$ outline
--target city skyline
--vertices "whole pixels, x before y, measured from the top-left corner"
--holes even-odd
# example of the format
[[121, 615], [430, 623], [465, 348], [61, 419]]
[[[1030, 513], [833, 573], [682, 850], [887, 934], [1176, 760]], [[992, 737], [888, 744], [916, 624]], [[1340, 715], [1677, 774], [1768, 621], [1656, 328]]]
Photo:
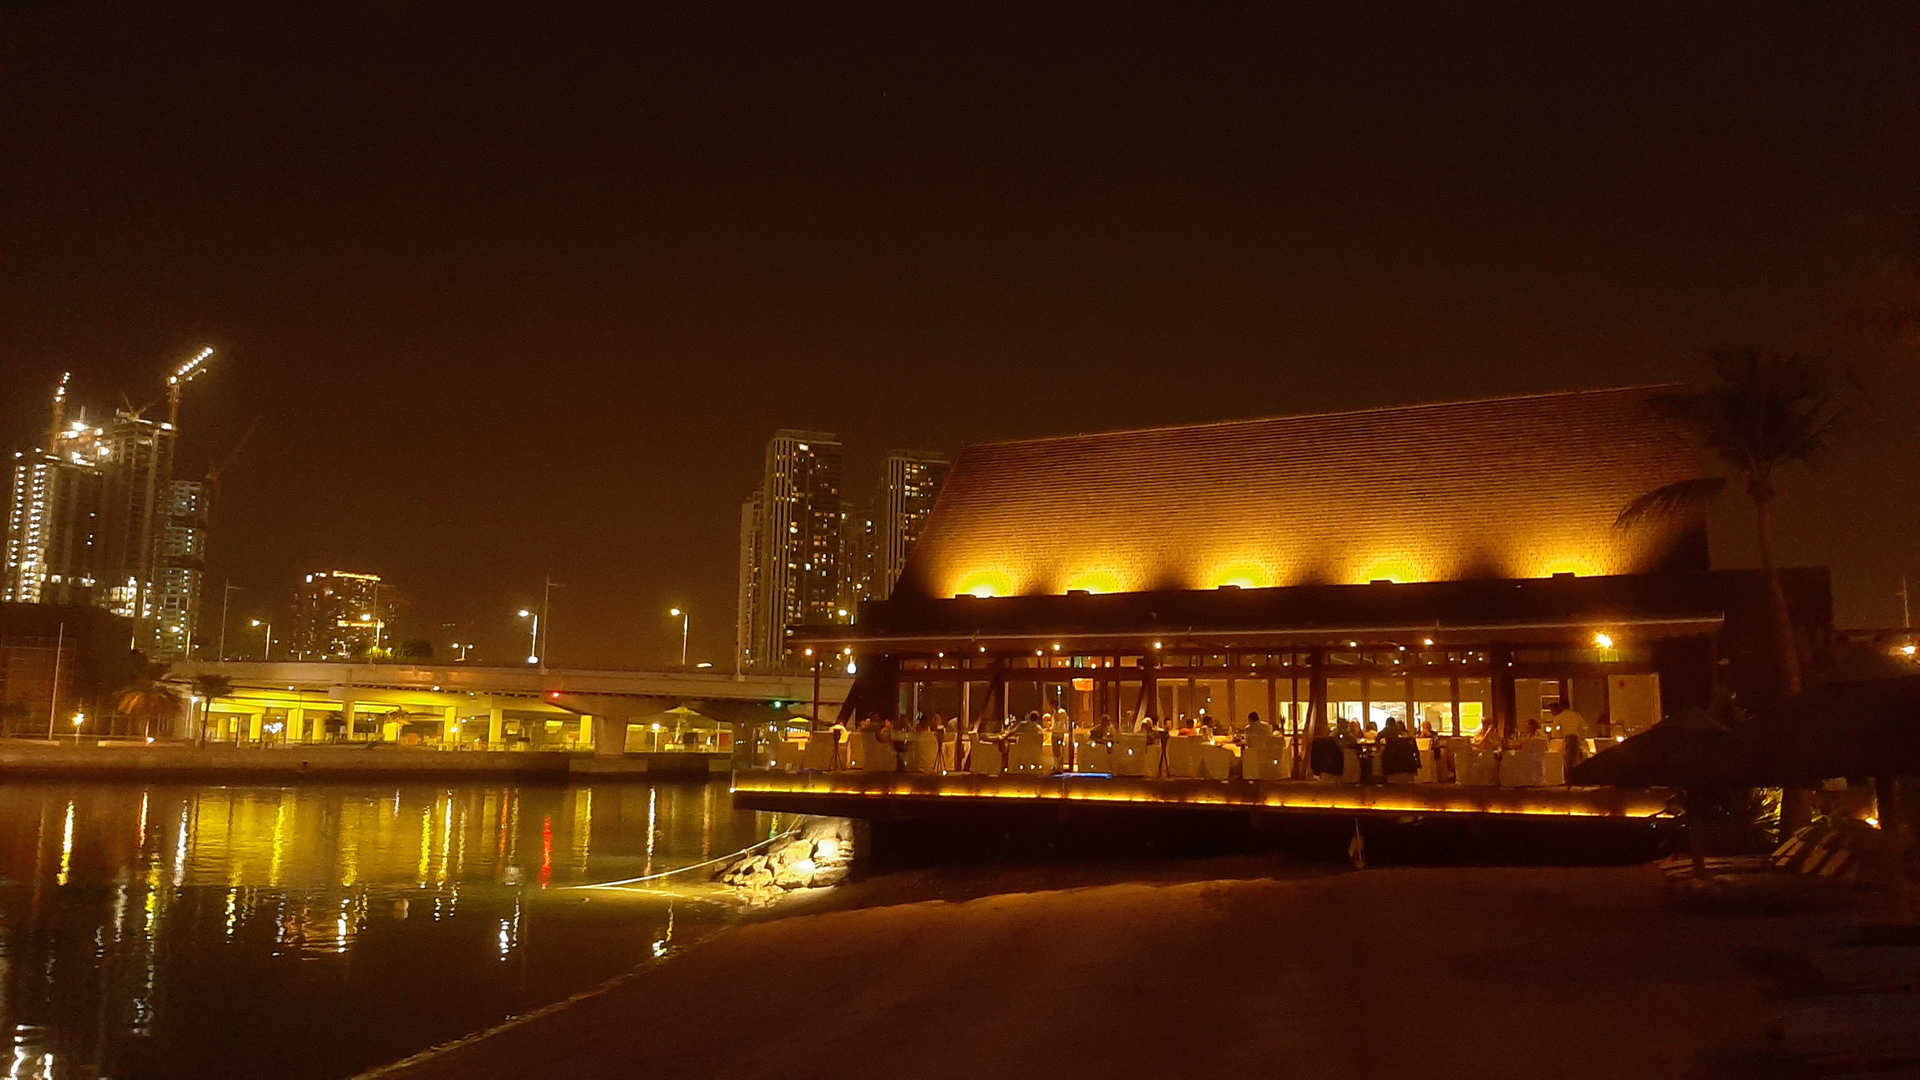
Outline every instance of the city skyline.
[[[525, 641], [513, 615], [556, 579], [552, 652], [598, 666], [674, 662], [685, 609], [694, 657], [723, 664], [734, 649], [740, 499], [761, 479], [766, 433], [782, 427], [843, 432], [847, 475], [868, 476], [886, 450], [1532, 391], [1700, 379], [1713, 346], [1836, 351], [1872, 390], [1874, 417], [1823, 482], [1801, 482], [1782, 503], [1781, 557], [1835, 568], [1837, 615], [1848, 626], [1895, 623], [1920, 509], [1896, 495], [1920, 485], [1920, 376], [1910, 351], [1856, 333], [1911, 298], [1913, 154], [1915, 84], [1912, 22], [1895, 9], [1831, 11], [1773, 4], [1735, 20], [1680, 13], [1648, 32], [1588, 11], [1531, 11], [1497, 34], [1469, 12], [1406, 21], [1365, 11], [1226, 11], [1198, 20], [1142, 9], [893, 16], [804, 35], [724, 11], [611, 16], [588, 41], [527, 25], [524, 12], [486, 8], [455, 42], [421, 12], [354, 13], [335, 24], [283, 9], [184, 12], [164, 35], [60, 10], [5, 24], [9, 198], [0, 209], [0, 439], [33, 441], [61, 371], [89, 389], [89, 416], [110, 412], [109, 388], [151, 385], [205, 343], [221, 351], [179, 449], [185, 475], [230, 452], [257, 416], [260, 431], [227, 476], [206, 553], [209, 588], [233, 582], [235, 617], [317, 567], [366, 567], [410, 586], [413, 611], [511, 658]], [[1735, 525], [1719, 561], [1751, 565]]]

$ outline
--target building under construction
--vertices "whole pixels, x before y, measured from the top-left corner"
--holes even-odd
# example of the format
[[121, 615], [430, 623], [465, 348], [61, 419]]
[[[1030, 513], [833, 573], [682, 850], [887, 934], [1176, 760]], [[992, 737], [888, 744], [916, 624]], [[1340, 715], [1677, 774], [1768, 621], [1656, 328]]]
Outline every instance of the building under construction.
[[145, 416], [150, 409], [121, 409], [103, 423], [90, 422], [83, 408], [68, 412], [69, 372], [55, 390], [45, 444], [15, 453], [0, 598], [15, 603], [84, 605], [101, 608], [132, 621], [136, 645], [156, 660], [186, 659], [192, 648], [198, 618], [205, 545], [208, 494], [200, 481], [175, 479], [174, 467], [182, 389], [205, 369], [212, 350], [207, 348], [169, 375], [164, 421]]

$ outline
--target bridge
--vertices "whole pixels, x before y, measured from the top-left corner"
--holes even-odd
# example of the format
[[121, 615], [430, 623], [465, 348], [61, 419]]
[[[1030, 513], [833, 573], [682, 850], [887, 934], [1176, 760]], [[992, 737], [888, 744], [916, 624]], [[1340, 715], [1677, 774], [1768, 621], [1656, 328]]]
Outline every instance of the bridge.
[[735, 740], [721, 739], [716, 724], [726, 724], [731, 734], [805, 722], [815, 715], [832, 716], [846, 696], [852, 679], [769, 673], [739, 675], [701, 671], [639, 671], [480, 666], [454, 663], [195, 662], [174, 664], [172, 678], [191, 681], [207, 674], [229, 679], [233, 690], [213, 700], [192, 702], [208, 723], [207, 738], [229, 741], [302, 743], [383, 741], [449, 748], [591, 750], [604, 757], [664, 748], [666, 742], [685, 733], [689, 743], [714, 751]]

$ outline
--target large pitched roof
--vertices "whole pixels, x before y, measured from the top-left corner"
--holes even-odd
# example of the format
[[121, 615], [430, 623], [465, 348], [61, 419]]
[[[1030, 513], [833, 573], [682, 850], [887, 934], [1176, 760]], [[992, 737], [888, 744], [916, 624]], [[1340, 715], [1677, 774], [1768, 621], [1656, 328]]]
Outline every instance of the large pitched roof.
[[1681, 560], [1704, 569], [1703, 526], [1696, 518], [1614, 529], [1619, 510], [1648, 489], [1700, 474], [1700, 454], [1686, 430], [1648, 408], [1649, 398], [1673, 387], [1633, 387], [1238, 421], [977, 445], [961, 452], [895, 591], [899, 596], [1010, 595], [1337, 583], [1539, 577], [1569, 571], [1584, 575], [1648, 572]]

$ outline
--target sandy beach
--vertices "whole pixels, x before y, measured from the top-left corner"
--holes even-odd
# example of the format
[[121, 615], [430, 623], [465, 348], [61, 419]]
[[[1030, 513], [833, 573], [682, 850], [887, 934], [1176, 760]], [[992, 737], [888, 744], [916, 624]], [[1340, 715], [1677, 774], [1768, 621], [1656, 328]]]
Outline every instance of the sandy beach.
[[1681, 1077], [1699, 1074], [1706, 1054], [1760, 1046], [1770, 1002], [1757, 953], [1819, 945], [1833, 936], [1832, 917], [1738, 918], [1686, 914], [1664, 905], [1659, 875], [1648, 868], [1399, 869], [1283, 875], [1236, 863], [1158, 869], [1149, 881], [1101, 881], [1099, 871], [959, 871], [881, 878], [722, 933], [581, 1002], [382, 1075], [417, 1080], [540, 1076], [554, 1080], [649, 1076], [684, 1078], [1049, 1077]]

